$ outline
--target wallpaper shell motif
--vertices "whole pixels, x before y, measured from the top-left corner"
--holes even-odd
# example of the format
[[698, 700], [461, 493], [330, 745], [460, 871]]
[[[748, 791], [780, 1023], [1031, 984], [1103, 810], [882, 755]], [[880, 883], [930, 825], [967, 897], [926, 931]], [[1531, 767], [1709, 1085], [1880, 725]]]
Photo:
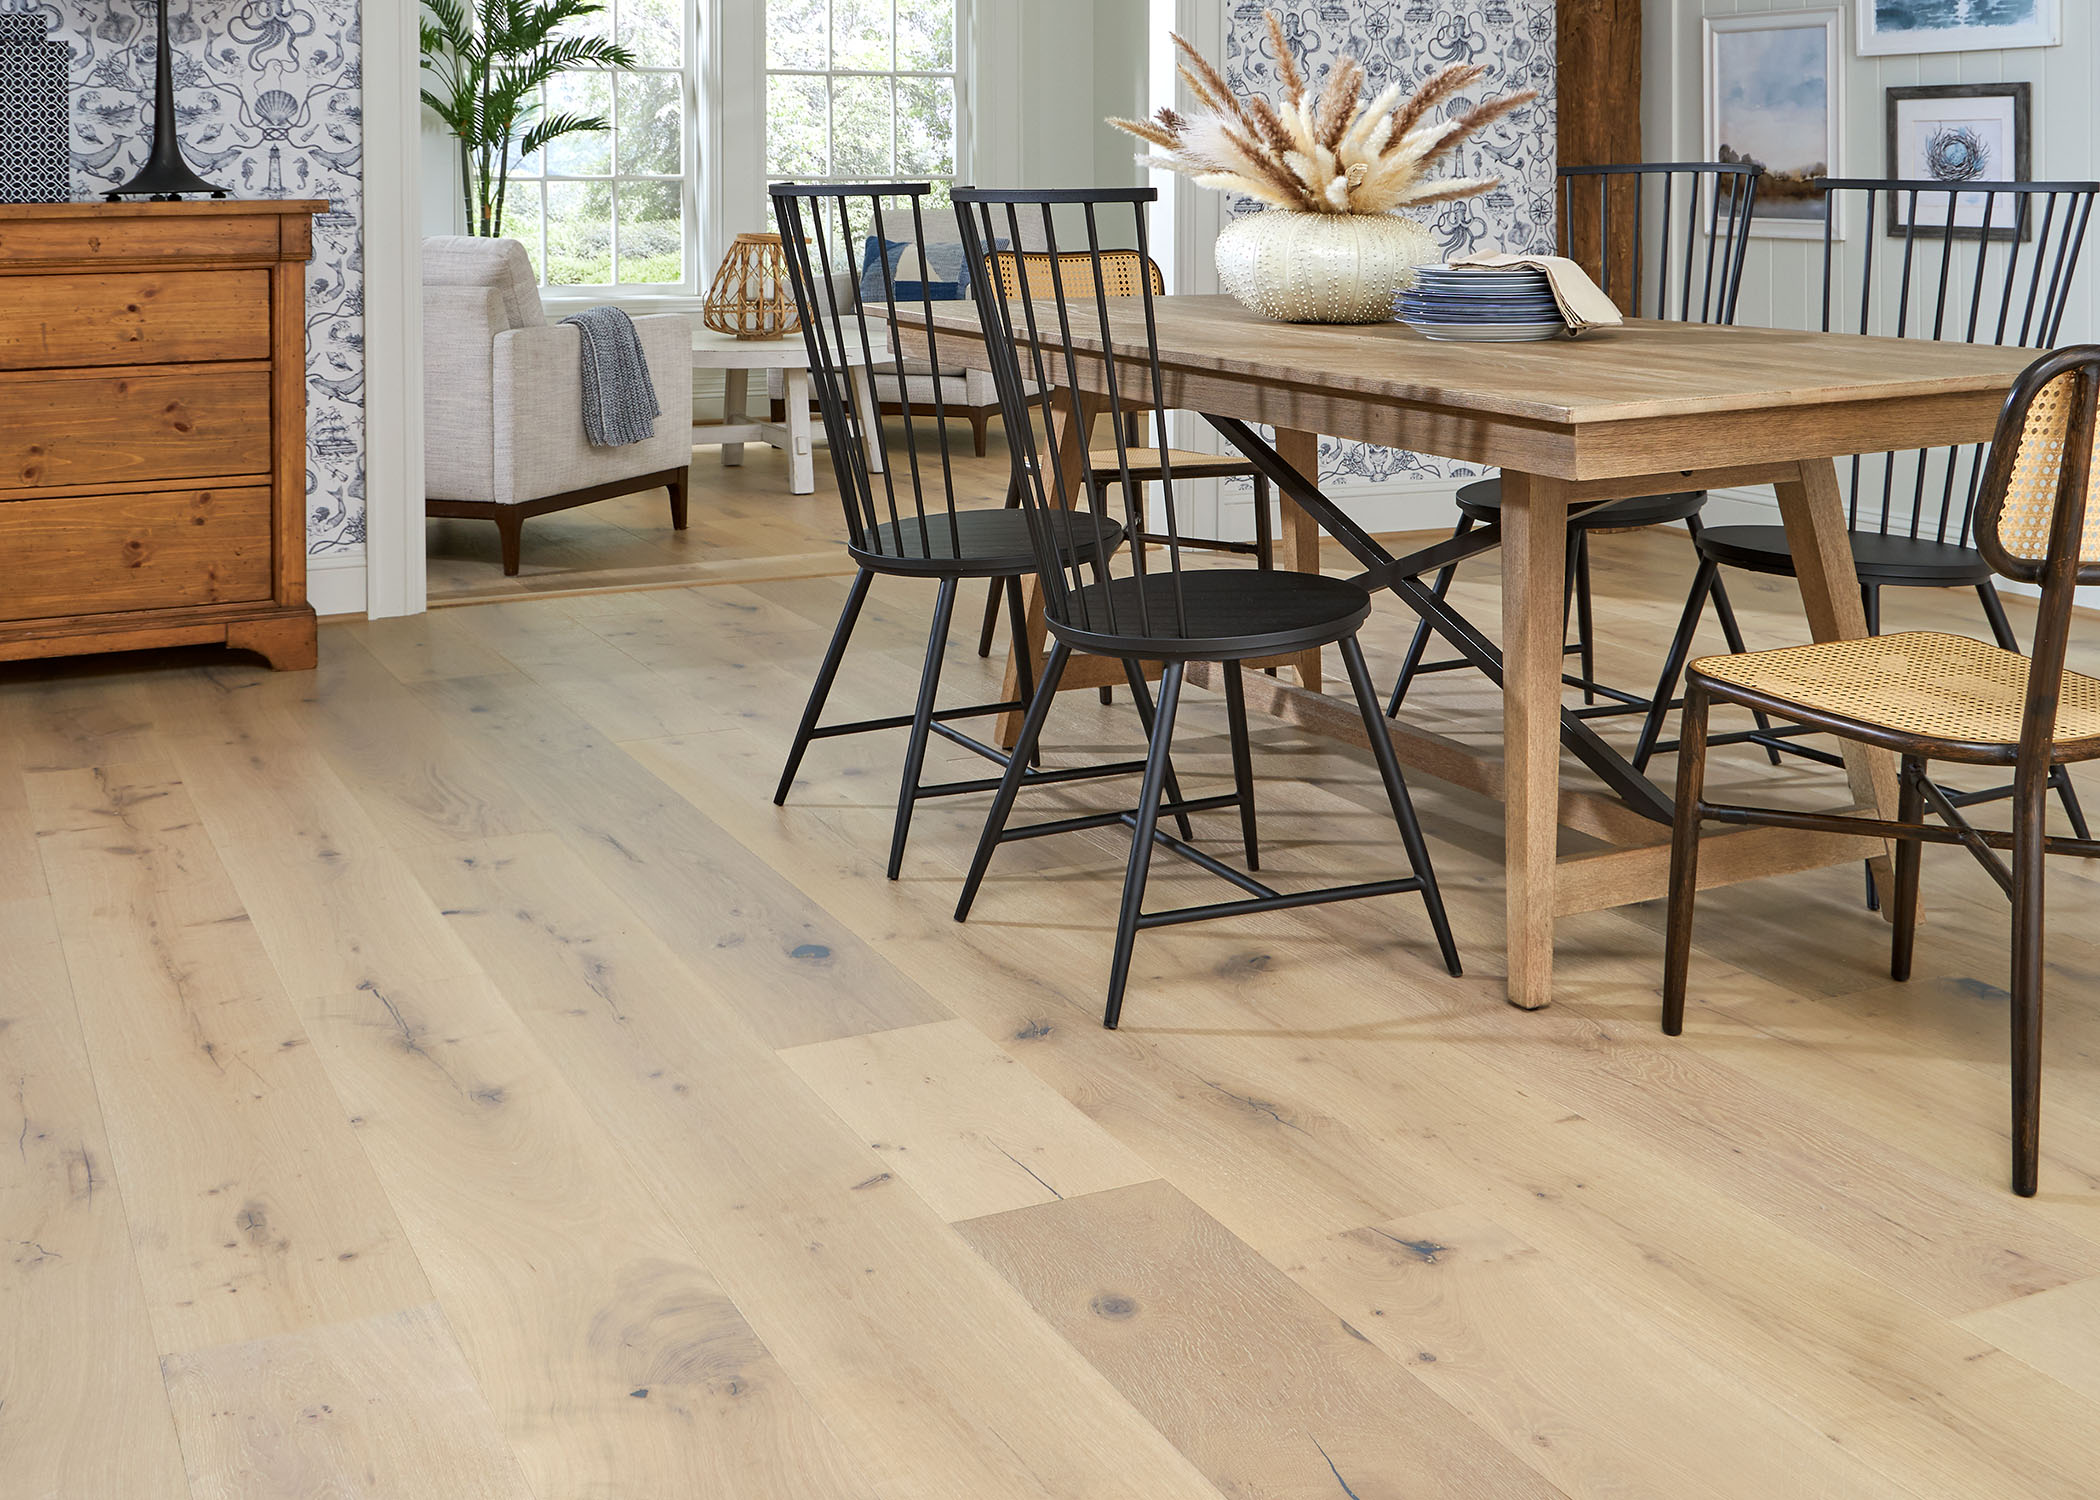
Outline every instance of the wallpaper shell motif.
[[[1455, 175], [1500, 175], [1503, 186], [1480, 197], [1421, 210], [1450, 255], [1485, 246], [1514, 250], [1551, 250], [1554, 242], [1556, 144], [1554, 0], [1268, 0], [1282, 17], [1301, 67], [1318, 83], [1339, 56], [1354, 55], [1367, 69], [1367, 91], [1374, 94], [1398, 79], [1410, 88], [1451, 63], [1480, 63], [1491, 70], [1476, 91], [1452, 102], [1457, 111], [1488, 95], [1535, 87], [1541, 98], [1507, 116], [1461, 148], [1449, 170]], [[1481, 469], [1435, 457], [1326, 438], [1321, 445], [1322, 478], [1347, 484], [1472, 477]], [[1226, 73], [1234, 87], [1281, 97], [1261, 0], [1232, 0], [1226, 47]]]
[[[201, 176], [241, 198], [323, 198], [332, 206], [316, 219], [307, 295], [309, 431], [308, 542], [311, 555], [361, 550], [364, 542], [364, 401], [360, 32], [358, 0], [168, 0], [177, 112], [186, 158]], [[150, 145], [155, 60], [153, 7], [149, 0], [0, 0], [0, 12], [32, 12], [48, 18], [52, 39], [73, 46], [72, 156], [74, 192], [85, 197], [122, 183], [138, 170]]]

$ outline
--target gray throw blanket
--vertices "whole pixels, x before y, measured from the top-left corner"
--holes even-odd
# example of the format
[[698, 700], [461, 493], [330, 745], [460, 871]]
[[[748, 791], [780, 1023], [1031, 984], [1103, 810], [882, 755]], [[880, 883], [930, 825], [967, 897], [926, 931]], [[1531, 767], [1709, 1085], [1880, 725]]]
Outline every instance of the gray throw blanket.
[[623, 310], [610, 306], [590, 309], [560, 320], [578, 327], [581, 336], [583, 420], [587, 441], [594, 446], [618, 446], [640, 442], [652, 436], [654, 422], [661, 410], [632, 319]]

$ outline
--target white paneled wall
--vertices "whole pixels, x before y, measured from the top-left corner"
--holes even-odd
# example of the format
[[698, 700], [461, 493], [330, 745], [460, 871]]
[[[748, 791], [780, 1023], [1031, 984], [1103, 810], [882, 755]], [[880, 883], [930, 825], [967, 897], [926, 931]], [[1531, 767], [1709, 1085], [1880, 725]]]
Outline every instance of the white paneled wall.
[[[1884, 89], [1895, 86], [2026, 81], [2033, 85], [2034, 127], [2033, 173], [2041, 181], [2100, 177], [2100, 142], [2095, 139], [2095, 89], [2100, 86], [2100, 5], [2090, 0], [2064, 0], [2063, 45], [2050, 48], [1860, 58], [1853, 51], [1854, 15], [1847, 4], [1839, 66], [1845, 127], [1836, 176], [1887, 176]], [[1702, 155], [1702, 17], [1798, 11], [1805, 7], [1788, 0], [1651, 0], [1646, 9], [1644, 129], [1648, 159], [1696, 159]], [[1815, 327], [1819, 312], [1822, 242], [1759, 239], [1753, 242], [1744, 281], [1738, 321], [1760, 326]], [[2067, 343], [2100, 338], [2100, 247], [2090, 245], [2062, 333]], [[1847, 224], [1846, 249], [1854, 259], [1861, 253], [1868, 225]]]
[[[2100, 5], [2091, 0], [2064, 0], [2063, 44], [2052, 48], [1862, 57], [1854, 52], [1855, 6], [1872, 0], [1846, 0], [1838, 67], [1845, 130], [1834, 175], [1858, 177], [1888, 176], [1884, 89], [1897, 86], [2024, 81], [2033, 85], [2033, 178], [2045, 181], [2100, 179], [2100, 139], [2096, 139], [2095, 90], [2100, 87]], [[1703, 17], [1779, 13], [1808, 9], [1794, 0], [1650, 0], [1645, 12], [1644, 101], [1645, 154], [1649, 160], [1700, 158], [1703, 154]], [[1810, 328], [1820, 326], [1823, 242], [1754, 238], [1743, 283], [1738, 322], [1754, 326]], [[2100, 232], [2089, 237], [2058, 342], [2100, 341]], [[1855, 213], [1845, 227], [1839, 262], [1854, 279], [1870, 234], [1883, 269], [1903, 243]], [[1713, 521], [1770, 520], [1777, 511], [1767, 490], [1717, 493], [1708, 516]], [[1897, 292], [1878, 269], [1874, 332], [1892, 331]], [[1855, 280], [1841, 280], [1832, 307], [1839, 327], [1851, 327], [1857, 308]], [[1973, 267], [1974, 246], [1967, 246], [1957, 267]]]

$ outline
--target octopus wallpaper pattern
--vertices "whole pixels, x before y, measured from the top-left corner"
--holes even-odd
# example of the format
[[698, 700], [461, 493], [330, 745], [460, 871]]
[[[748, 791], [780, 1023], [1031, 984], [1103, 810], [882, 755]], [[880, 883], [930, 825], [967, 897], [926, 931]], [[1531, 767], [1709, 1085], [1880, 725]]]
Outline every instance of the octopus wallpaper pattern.
[[[364, 379], [362, 257], [362, 89], [358, 0], [168, 0], [177, 111], [186, 157], [199, 174], [241, 198], [323, 198], [331, 205], [316, 221], [307, 297], [309, 422], [308, 549], [312, 555], [361, 551], [364, 543]], [[72, 45], [72, 189], [82, 197], [115, 186], [136, 172], [149, 148], [153, 99], [154, 20], [151, 0], [0, 0], [0, 13], [33, 13], [46, 18], [51, 39]]]
[[[1500, 175], [1503, 185], [1482, 197], [1433, 206], [1431, 225], [1450, 255], [1484, 247], [1551, 251], [1555, 236], [1555, 0], [1266, 0], [1230, 0], [1225, 72], [1235, 88], [1281, 96], [1263, 9], [1278, 10], [1302, 68], [1318, 81], [1341, 55], [1353, 55], [1366, 67], [1368, 92], [1376, 93], [1397, 79], [1411, 88], [1451, 63], [1482, 63], [1490, 69], [1478, 93], [1454, 100], [1452, 110], [1463, 110], [1481, 97], [1531, 87], [1541, 96], [1490, 127], [1461, 151], [1451, 170], [1462, 175]], [[1429, 456], [1326, 438], [1320, 455], [1323, 479], [1345, 485], [1474, 478], [1479, 468]]]

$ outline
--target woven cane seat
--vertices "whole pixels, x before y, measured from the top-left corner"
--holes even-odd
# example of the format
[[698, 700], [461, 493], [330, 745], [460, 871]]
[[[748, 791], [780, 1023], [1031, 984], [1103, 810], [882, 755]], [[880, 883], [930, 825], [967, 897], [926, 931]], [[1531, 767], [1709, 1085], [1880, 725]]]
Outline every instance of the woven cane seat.
[[[1726, 695], [1730, 687], [1889, 734], [1978, 747], [2003, 747], [2007, 759], [2019, 738], [2030, 663], [2025, 656], [1965, 637], [1935, 632], [1919, 632], [1703, 658], [1693, 663], [1692, 672]], [[2058, 743], [2100, 738], [2100, 680], [2066, 670], [2055, 732]]]

